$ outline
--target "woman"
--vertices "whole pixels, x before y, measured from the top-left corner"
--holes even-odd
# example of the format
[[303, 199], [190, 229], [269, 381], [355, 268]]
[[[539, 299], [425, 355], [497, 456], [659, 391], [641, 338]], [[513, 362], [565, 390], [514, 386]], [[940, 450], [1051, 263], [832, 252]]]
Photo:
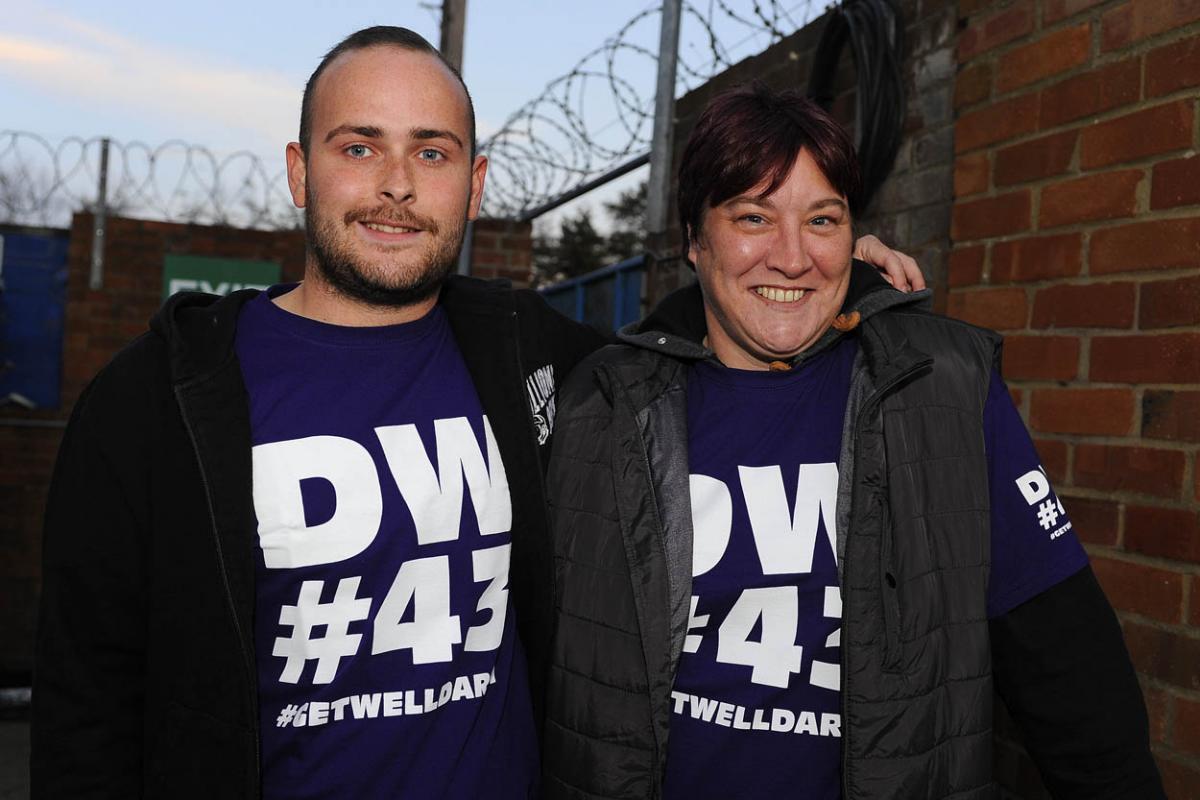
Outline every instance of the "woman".
[[717, 98], [698, 121], [681, 160], [678, 204], [686, 245], [699, 284], [668, 297], [651, 316], [577, 368], [561, 393], [549, 484], [555, 540], [558, 610], [546, 729], [545, 788], [551, 797], [990, 797], [993, 684], [1009, 704], [1050, 787], [1064, 795], [1163, 796], [1149, 750], [1144, 706], [1119, 630], [998, 373], [998, 335], [923, 311], [924, 293], [902, 295], [852, 258], [852, 213], [860, 182], [852, 145], [836, 121], [797, 94], [752, 87]]

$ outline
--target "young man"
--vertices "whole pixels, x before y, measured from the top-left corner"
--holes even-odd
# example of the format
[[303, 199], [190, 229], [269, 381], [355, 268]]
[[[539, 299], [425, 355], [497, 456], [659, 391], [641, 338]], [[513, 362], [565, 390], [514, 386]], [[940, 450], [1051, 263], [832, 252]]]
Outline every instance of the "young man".
[[[80, 397], [63, 443], [47, 511], [43, 599], [35, 673], [32, 770], [34, 797], [292, 798], [377, 797], [525, 798], [535, 789], [538, 773], [536, 728], [548, 657], [553, 578], [542, 482], [555, 415], [554, 382], [601, 342], [596, 334], [555, 314], [533, 293], [451, 275], [467, 221], [478, 213], [488, 162], [475, 153], [473, 109], [462, 80], [422, 38], [404, 28], [376, 27], [353, 34], [328, 53], [305, 87], [299, 141], [286, 149], [294, 203], [305, 208], [308, 248], [304, 283], [218, 298], [196, 295], [172, 298], [145, 334], [115, 358]], [[896, 256], [874, 241], [867, 243], [897, 270]]]
[[535, 294], [451, 277], [467, 221], [478, 213], [487, 165], [474, 151], [474, 113], [462, 82], [425, 40], [402, 28], [373, 28], [349, 36], [323, 61], [306, 86], [299, 142], [287, 146], [289, 184], [296, 204], [305, 208], [309, 245], [304, 283], [260, 293], [174, 298], [146, 334], [115, 358], [79, 400], [63, 444], [47, 512], [44, 588], [34, 692], [33, 787], [36, 797], [253, 798], [334, 797], [528, 797], [539, 771], [532, 699], [540, 696], [553, 584], [541, 484], [553, 414], [553, 383], [601, 338], [549, 310]]

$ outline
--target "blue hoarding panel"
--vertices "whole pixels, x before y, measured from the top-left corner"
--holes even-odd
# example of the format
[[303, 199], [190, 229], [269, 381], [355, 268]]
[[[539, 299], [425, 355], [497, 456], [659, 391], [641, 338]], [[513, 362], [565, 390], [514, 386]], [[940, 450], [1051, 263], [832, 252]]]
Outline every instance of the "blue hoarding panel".
[[55, 408], [59, 403], [67, 270], [66, 265], [68, 237], [66, 232], [10, 233], [0, 231], [0, 353], [0, 403], [10, 402], [41, 408]]

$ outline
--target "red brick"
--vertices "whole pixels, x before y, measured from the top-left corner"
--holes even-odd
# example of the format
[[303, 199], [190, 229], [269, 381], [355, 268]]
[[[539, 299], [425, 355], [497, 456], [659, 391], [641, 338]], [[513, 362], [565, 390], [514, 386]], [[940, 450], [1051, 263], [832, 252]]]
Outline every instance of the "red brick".
[[1092, 557], [1091, 565], [1109, 601], [1117, 610], [1135, 613], [1164, 622], [1179, 622], [1181, 614], [1184, 576], [1177, 572], [1158, 569], [1140, 564], [1101, 557]]
[[1097, 5], [1106, 0], [1045, 0], [1043, 8], [1043, 23], [1048, 25]]
[[1200, 442], [1200, 391], [1146, 390], [1143, 396], [1142, 409], [1142, 435], [1147, 438], [1177, 441]]
[[1084, 63], [1088, 58], [1090, 47], [1090, 24], [1085, 24], [1057, 30], [1036, 41], [1015, 48], [999, 57], [996, 81], [997, 92], [1004, 93], [1062, 72]]
[[[1170, 208], [1179, 206], [1200, 204], [1200, 156], [1193, 155], [1183, 158], [1159, 163], [1154, 166], [1152, 177], [1152, 186], [1150, 204], [1152, 209]], [[1200, 61], [1200, 53], [1196, 56]]]
[[1077, 376], [1080, 348], [1080, 340], [1074, 337], [1009, 335], [1005, 339], [1003, 354], [1003, 371], [1006, 378], [1018, 380], [1072, 380]]
[[1120, 507], [1116, 502], [1079, 497], [1062, 497], [1065, 508], [1074, 525], [1073, 532], [1083, 542], [1096, 545], [1115, 546], [1118, 538]]
[[981, 53], [1029, 34], [1033, 28], [1032, 2], [1024, 0], [984, 20], [974, 22], [959, 34], [958, 47], [958, 59], [961, 64]]
[[1009, 387], [1009, 395], [1014, 407], [1020, 410], [1022, 407], [1025, 392], [1020, 389]]
[[1027, 315], [1026, 294], [1023, 289], [980, 289], [956, 291], [950, 295], [947, 315], [984, 327], [1000, 330], [1020, 329], [1025, 327]]
[[1042, 90], [1040, 108], [1041, 115], [1040, 127], [1044, 129], [1133, 103], [1140, 98], [1141, 68], [1139, 59], [1131, 58], [1072, 77]]
[[997, 186], [1005, 186], [1061, 174], [1069, 168], [1074, 152], [1079, 133], [1075, 130], [1070, 130], [1026, 142], [999, 150], [996, 155], [995, 172], [995, 182]]
[[[1137, 671], [1179, 687], [1191, 690], [1200, 689], [1200, 638], [1192, 633], [1180, 633], [1127, 620], [1123, 625], [1125, 639]], [[1176, 794], [1170, 796], [1182, 798], [1186, 795]]]
[[1125, 546], [1127, 550], [1179, 561], [1200, 562], [1200, 518], [1195, 511], [1180, 509], [1145, 506], [1128, 506], [1126, 510]]
[[995, 243], [992, 247], [991, 283], [1025, 282], [1075, 276], [1080, 273], [1082, 262], [1082, 234], [1072, 233], [1022, 239]]
[[1053, 439], [1035, 439], [1034, 442], [1040, 461], [1051, 481], [1056, 484], [1065, 484], [1067, 480], [1068, 445], [1065, 441]]
[[1140, 287], [1141, 297], [1139, 309], [1139, 328], [1148, 329], [1200, 324], [1200, 275], [1169, 280], [1142, 283]]
[[962, 197], [987, 191], [989, 183], [989, 161], [986, 151], [961, 157], [956, 159], [954, 167], [954, 191], [955, 197]]
[[1174, 102], [1138, 111], [1085, 128], [1081, 136], [1080, 162], [1083, 169], [1090, 169], [1187, 148], [1192, 144], [1194, 105], [1190, 99]]
[[969, 151], [988, 144], [1013, 138], [1022, 134], [1031, 132], [1037, 128], [1039, 103], [1037, 94], [1027, 94], [1006, 100], [988, 104], [977, 110], [961, 115], [955, 124], [955, 148], [958, 153]]
[[1125, 47], [1130, 44], [1183, 26], [1200, 18], [1200, 3], [1195, 0], [1132, 0], [1104, 14], [1102, 20], [1101, 48], [1104, 52]]
[[1150, 740], [1152, 744], [1166, 742], [1168, 733], [1167, 720], [1171, 694], [1166, 691], [1147, 684], [1143, 682], [1141, 687], [1146, 704], [1149, 724]]
[[[1200, 628], [1200, 575], [1196, 575], [1192, 577], [1190, 594], [1190, 613], [1188, 619], [1188, 624], [1196, 628]], [[1200, 472], [1197, 476], [1200, 477]]]
[[980, 102], [989, 98], [991, 94], [992, 74], [991, 64], [985, 62], [965, 68], [958, 74], [955, 85], [954, 106], [956, 110]]
[[1160, 772], [1166, 797], [1172, 800], [1194, 800], [1200, 797], [1200, 767], [1178, 761], [1161, 752], [1155, 752], [1155, 759]]
[[1133, 383], [1195, 383], [1200, 373], [1200, 333], [1180, 333], [1137, 336], [1096, 337], [1092, 340], [1089, 378], [1094, 381]]
[[1176, 697], [1175, 702], [1175, 716], [1171, 739], [1174, 749], [1193, 755], [1200, 755], [1200, 702], [1183, 697]]
[[1136, 208], [1138, 186], [1145, 174], [1141, 169], [1091, 175], [1047, 186], [1042, 191], [1039, 221], [1039, 228], [1048, 228], [1085, 221], [1119, 218], [1132, 215]]
[[960, 20], [965, 22], [967, 18], [986, 10], [990, 10], [1003, 5], [1003, 0], [959, 0], [957, 9]]
[[960, 247], [951, 252], [949, 257], [948, 276], [948, 283], [951, 288], [979, 284], [982, 279], [983, 266], [986, 248], [983, 244], [969, 247]]
[[1176, 91], [1200, 85], [1200, 36], [1194, 36], [1153, 51], [1146, 56], [1146, 92], [1148, 97], [1156, 97]]
[[1128, 492], [1172, 499], [1179, 496], [1184, 468], [1184, 454], [1179, 451], [1141, 447], [1080, 443], [1075, 447], [1074, 482], [1076, 486], [1114, 492]]
[[1200, 218], [1159, 220], [1116, 227], [1107, 227], [1092, 233], [1089, 266], [1091, 274], [1103, 274], [1125, 271], [1178, 267], [1182, 268], [1200, 266]]
[[1133, 324], [1136, 289], [1134, 283], [1093, 283], [1085, 284], [1056, 285], [1039, 290], [1035, 296], [1031, 328], [1036, 329], [1067, 328], [1129, 328]]
[[1057, 388], [1053, 389], [1035, 389], [1031, 394], [1029, 422], [1032, 429], [1042, 432], [1051, 433], [1124, 436], [1130, 433], [1134, 415], [1134, 397], [1132, 391], [1124, 389], [1098, 389]]
[[951, 236], [954, 241], [966, 241], [1026, 231], [1030, 228], [1031, 206], [1031, 197], [1028, 189], [1003, 195], [965, 202], [956, 203], [952, 214]]

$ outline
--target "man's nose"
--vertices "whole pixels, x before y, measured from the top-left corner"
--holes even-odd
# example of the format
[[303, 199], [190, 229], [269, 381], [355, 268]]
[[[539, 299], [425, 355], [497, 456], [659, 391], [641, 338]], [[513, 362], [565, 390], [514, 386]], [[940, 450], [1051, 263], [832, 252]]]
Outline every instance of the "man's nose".
[[410, 165], [406, 159], [389, 159], [381, 171], [379, 179], [378, 191], [381, 197], [395, 203], [404, 203], [412, 200], [414, 196], [414, 183]]

